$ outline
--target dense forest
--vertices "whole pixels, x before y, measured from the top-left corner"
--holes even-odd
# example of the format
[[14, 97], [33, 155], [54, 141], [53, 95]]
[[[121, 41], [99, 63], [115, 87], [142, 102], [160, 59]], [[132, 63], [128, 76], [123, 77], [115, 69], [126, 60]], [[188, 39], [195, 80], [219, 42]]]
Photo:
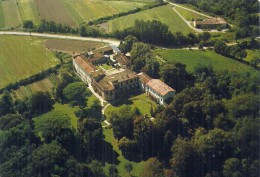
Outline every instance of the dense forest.
[[[134, 26], [122, 31], [117, 31], [110, 35], [102, 33], [94, 27], [86, 25], [76, 29], [63, 25], [43, 20], [37, 28], [30, 20], [23, 24], [25, 28], [40, 32], [44, 31], [80, 34], [82, 36], [92, 36], [115, 37], [122, 40], [118, 48], [124, 53], [131, 52], [129, 69], [138, 72], [145, 72], [151, 77], [160, 79], [176, 90], [176, 95], [163, 106], [159, 106], [155, 109], [151, 108], [150, 113], [154, 119], [150, 119], [147, 115], [141, 115], [140, 108], [129, 106], [124, 106], [109, 113], [107, 118], [111, 121], [111, 127], [119, 148], [126, 159], [135, 162], [145, 162], [144, 170], [139, 174], [142, 177], [260, 177], [259, 141], [260, 137], [260, 97], [259, 93], [260, 77], [259, 72], [256, 68], [250, 72], [215, 71], [213, 66], [197, 65], [193, 72], [188, 72], [184, 64], [177, 62], [159, 62], [157, 58], [154, 45], [183, 46], [191, 46], [198, 43], [201, 49], [214, 43], [214, 52], [249, 65], [243, 59], [247, 54], [245, 49], [259, 49], [259, 43], [254, 38], [259, 35], [258, 19], [259, 1], [253, 0], [171, 0], [176, 3], [191, 4], [204, 11], [219, 16], [223, 16], [235, 24], [234, 30], [236, 38], [251, 37], [249, 41], [242, 42], [236, 45], [229, 46], [223, 41], [211, 41], [211, 33], [205, 32], [197, 35], [192, 33], [185, 35], [179, 32], [174, 34], [169, 31], [168, 26], [158, 21], [136, 21]], [[118, 155], [113, 148], [105, 139], [103, 134], [101, 106], [99, 102], [95, 102], [90, 107], [86, 103], [91, 94], [84, 83], [79, 80], [72, 68], [72, 62], [61, 63], [58, 68], [51, 69], [26, 80], [8, 86], [5, 90], [1, 90], [0, 105], [0, 176], [5, 177], [107, 177], [119, 177], [117, 166], [118, 162]], [[44, 77], [53, 71], [60, 76], [60, 80], [51, 93], [47, 92], [38, 92], [19, 100], [13, 98], [10, 92], [20, 85], [27, 84]], [[60, 111], [53, 113], [55, 104], [67, 104], [72, 108], [79, 108], [71, 113], [77, 117], [77, 124], [73, 126], [67, 113]], [[130, 173], [133, 168], [130, 164], [126, 164], [125, 169]], [[110, 163], [107, 174], [104, 169], [106, 163]], [[258, 58], [252, 65], [256, 67], [260, 62]], [[44, 119], [37, 119], [42, 115]]]

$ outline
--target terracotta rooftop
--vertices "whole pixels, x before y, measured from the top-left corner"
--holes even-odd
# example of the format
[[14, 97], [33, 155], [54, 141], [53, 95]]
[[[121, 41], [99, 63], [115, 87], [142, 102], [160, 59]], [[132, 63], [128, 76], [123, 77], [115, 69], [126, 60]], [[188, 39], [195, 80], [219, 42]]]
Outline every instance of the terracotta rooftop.
[[117, 54], [116, 59], [118, 62], [119, 63], [122, 65], [126, 65], [129, 64], [129, 60], [128, 59], [125, 55], [121, 54], [122, 55], [118, 55]]
[[89, 74], [97, 69], [96, 68], [92, 63], [91, 63], [87, 61], [86, 60], [84, 56], [82, 55], [78, 56], [74, 59], [74, 60], [76, 64], [82, 68], [85, 72]]
[[146, 85], [153, 89], [155, 91], [159, 94], [163, 96], [167, 94], [167, 93], [171, 91], [175, 91], [175, 90], [160, 80], [158, 79], [150, 79], [152, 80], [148, 81]]
[[201, 25], [216, 24], [227, 24], [227, 23], [223, 18], [217, 17], [216, 18], [212, 18], [206, 19], [202, 21], [195, 21], [197, 25]]
[[95, 78], [99, 76], [104, 76], [105, 74], [105, 72], [104, 71], [99, 69], [100, 70], [94, 71], [93, 72], [92, 70], [91, 75]]
[[143, 84], [145, 84], [151, 80], [153, 78], [150, 77], [146, 74], [142, 72], [137, 74], [140, 80]]
[[102, 89], [107, 90], [112, 90], [116, 87], [114, 87], [114, 83], [118, 83], [131, 79], [136, 78], [138, 77], [135, 72], [134, 72], [130, 70], [127, 69], [123, 71], [118, 73], [107, 76], [106, 76], [98, 82], [98, 84]]

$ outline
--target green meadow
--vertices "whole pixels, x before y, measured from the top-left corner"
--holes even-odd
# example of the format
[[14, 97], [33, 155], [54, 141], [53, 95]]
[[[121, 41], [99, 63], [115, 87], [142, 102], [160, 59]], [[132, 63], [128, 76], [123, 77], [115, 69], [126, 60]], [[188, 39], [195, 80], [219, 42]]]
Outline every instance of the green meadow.
[[163, 50], [159, 49], [161, 50], [156, 50], [156, 53], [162, 57], [163, 59], [167, 61], [180, 62], [186, 65], [186, 69], [190, 72], [193, 72], [196, 66], [201, 65], [206, 65], [206, 66], [210, 65], [217, 71], [226, 70], [234, 72], [238, 72], [242, 73], [247, 72], [254, 72], [255, 70], [251, 67], [249, 66], [234, 60], [230, 58], [225, 57], [214, 52], [215, 51], [187, 50], [180, 50], [182, 49], [177, 50], [175, 49]]
[[186, 33], [193, 32], [193, 30], [180, 18], [178, 14], [173, 10], [171, 5], [165, 5], [167, 6], [162, 6], [154, 8], [140, 12], [117, 18], [108, 22], [109, 26], [109, 32], [112, 32], [117, 30], [121, 30], [125, 29], [134, 25], [135, 20], [144, 20], [146, 21], [151, 20], [155, 20], [160, 21], [168, 26], [169, 26], [170, 31], [174, 32], [178, 32]]
[[9, 84], [31, 76], [58, 64], [59, 60], [55, 57], [53, 53], [45, 48], [42, 39], [23, 36], [1, 36], [0, 41], [0, 46], [1, 50], [0, 57], [0, 67], [1, 65], [0, 74], [0, 88], [1, 88]]

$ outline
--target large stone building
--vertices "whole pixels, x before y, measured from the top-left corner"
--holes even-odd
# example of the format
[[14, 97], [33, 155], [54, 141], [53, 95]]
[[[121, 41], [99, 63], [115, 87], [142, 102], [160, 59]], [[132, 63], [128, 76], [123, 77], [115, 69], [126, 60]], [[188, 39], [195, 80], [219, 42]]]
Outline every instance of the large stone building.
[[121, 98], [130, 94], [133, 93], [137, 92], [139, 89], [139, 78], [135, 73], [128, 69], [118, 73], [107, 76], [106, 76], [100, 80], [94, 81], [92, 85], [94, 89], [98, 94], [102, 96], [102, 98], [108, 101], [110, 101]]
[[159, 104], [164, 104], [169, 98], [173, 98], [173, 97], [175, 94], [175, 90], [160, 80], [158, 79], [154, 79], [150, 78], [147, 74], [143, 73], [139, 73], [138, 75], [140, 79], [140, 86], [143, 91], [149, 96], [153, 97]]
[[227, 23], [224, 19], [220, 17], [215, 17], [217, 18], [212, 18], [206, 19], [202, 21], [194, 21], [194, 24], [195, 28], [208, 29], [216, 29], [220, 28], [222, 29], [227, 28]]
[[[96, 92], [104, 99], [108, 101], [119, 99], [123, 97], [142, 90], [148, 94], [146, 95], [153, 97], [159, 104], [164, 104], [167, 99], [174, 96], [174, 90], [159, 79], [154, 79], [150, 78], [147, 74], [143, 73], [136, 74], [136, 73], [128, 69], [122, 69], [127, 67], [129, 62], [127, 58], [115, 48], [114, 49], [108, 48], [102, 48], [88, 53], [87, 57], [84, 55], [79, 55], [73, 60], [73, 64], [74, 70], [79, 77], [86, 83], [90, 86], [94, 88], [95, 92]], [[120, 69], [115, 69], [116, 73], [108, 74], [101, 69], [95, 66], [94, 64], [105, 62], [102, 60], [109, 60], [110, 57], [115, 59], [119, 63]]]

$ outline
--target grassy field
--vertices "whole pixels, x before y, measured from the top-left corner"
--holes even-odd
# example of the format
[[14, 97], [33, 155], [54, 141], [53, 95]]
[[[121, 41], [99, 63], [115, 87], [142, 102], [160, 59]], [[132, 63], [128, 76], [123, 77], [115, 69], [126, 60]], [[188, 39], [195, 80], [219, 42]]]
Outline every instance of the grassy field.
[[[122, 154], [121, 150], [119, 149], [117, 140], [114, 138], [112, 129], [103, 129], [103, 133], [105, 137], [105, 141], [106, 141], [112, 145], [114, 151], [116, 151], [119, 155], [117, 159], [119, 160], [119, 164], [117, 166], [118, 171], [120, 176], [124, 177], [139, 176], [140, 176], [140, 171], [141, 173], [144, 169], [144, 166], [145, 162], [143, 161], [139, 163], [133, 162], [128, 161]], [[133, 169], [131, 173], [131, 176], [128, 173], [125, 169], [124, 166], [126, 163], [130, 163], [133, 165]], [[108, 173], [108, 171], [110, 164], [108, 163], [106, 163], [106, 165], [104, 169], [105, 172]]]
[[21, 25], [22, 23], [18, 8], [17, 3], [16, 5], [16, 0], [5, 0], [7, 1], [2, 1], [2, 6], [4, 17], [5, 28], [16, 27]]
[[[78, 119], [75, 115], [74, 112], [77, 110], [79, 110], [79, 107], [77, 106], [73, 107], [68, 104], [65, 104], [55, 103], [54, 108], [53, 110], [45, 114], [48, 114], [52, 114], [56, 112], [64, 112], [64, 114], [67, 114], [70, 118], [70, 120], [72, 127], [76, 129], [77, 127], [77, 123]], [[87, 104], [88, 107], [92, 106], [93, 102], [97, 100], [98, 100], [92, 93], [91, 95], [88, 99]], [[44, 116], [46, 115], [44, 114], [34, 119], [36, 122], [37, 120], [38, 119], [44, 118]]]
[[64, 51], [72, 53], [75, 52], [79, 53], [84, 52], [91, 51], [92, 49], [99, 48], [105, 45], [105, 43], [96, 42], [88, 41], [82, 41], [63, 39], [46, 39], [45, 44], [45, 46], [49, 49], [56, 51], [56, 50], [60, 51]]
[[177, 61], [185, 64], [186, 68], [189, 72], [193, 72], [196, 66], [201, 65], [207, 65], [205, 66], [211, 65], [217, 71], [223, 70], [227, 70], [237, 72], [251, 72], [256, 71], [251, 67], [246, 65], [229, 58], [225, 57], [221, 55], [217, 54], [213, 51], [187, 50], [158, 50], [155, 52], [161, 56], [167, 61]]
[[125, 29], [134, 25], [135, 20], [141, 20], [141, 19], [146, 21], [151, 20], [157, 20], [162, 22], [169, 26], [169, 29], [173, 32], [177, 32], [179, 31], [183, 33], [193, 32], [194, 31], [172, 10], [172, 6], [168, 5], [164, 6], [158, 7], [144, 11], [137, 13], [129, 15], [112, 20], [108, 22], [109, 24], [109, 32], [112, 32], [116, 30], [121, 30]]
[[86, 22], [99, 18], [114, 15], [112, 14], [117, 14], [121, 12], [127, 11], [140, 7], [141, 7], [148, 3], [141, 2], [127, 1], [99, 1], [83, 0], [79, 1], [71, 0], [65, 0], [66, 5], [65, 6], [70, 12], [73, 16], [76, 22], [80, 23], [85, 22]]
[[206, 19], [208, 18], [204, 16], [190, 11], [184, 9], [179, 7], [175, 7], [176, 9], [186, 20], [191, 21], [198, 19]]
[[4, 17], [2, 5], [2, 1], [0, 1], [0, 28], [4, 28], [5, 24], [4, 26]]
[[65, 24], [71, 26], [76, 26], [76, 24], [73, 18], [70, 13], [66, 8], [62, 2], [61, 1], [63, 0], [35, 0], [36, 5], [41, 18], [41, 19], [45, 19], [49, 21], [53, 21], [57, 23]]
[[62, 113], [68, 116], [69, 118], [70, 116], [70, 120], [72, 127], [76, 129], [77, 125], [77, 120], [79, 119], [75, 116], [74, 111], [75, 111], [79, 108], [75, 107], [72, 107], [67, 104], [61, 104], [57, 103], [54, 105], [54, 109], [47, 113], [43, 114], [40, 116], [36, 117], [33, 119], [36, 125], [39, 120], [40, 122], [40, 119], [44, 119], [46, 116], [50, 115], [54, 115], [56, 113]]
[[55, 58], [54, 54], [46, 49], [43, 44], [43, 41], [44, 40], [30, 37], [12, 36], [1, 36], [0, 41], [0, 46], [1, 50], [0, 55], [0, 67], [1, 65], [0, 74], [0, 88], [1, 88], [9, 84], [20, 80], [28, 77], [34, 74], [36, 74], [50, 67], [59, 64], [59, 59]]
[[133, 107], [137, 107], [143, 115], [148, 114], [150, 116], [151, 105], [155, 110], [156, 106], [156, 103], [151, 100], [143, 93], [143, 94], [138, 95], [127, 99], [123, 99], [118, 102], [115, 104], [108, 106], [106, 110], [105, 111], [105, 115], [106, 115], [110, 112], [119, 108], [120, 106], [125, 105], [131, 105]]
[[250, 61], [257, 58], [260, 59], [260, 51], [258, 50], [246, 50], [247, 54], [247, 58], [246, 56], [245, 61], [251, 62]]
[[35, 4], [34, 0], [19, 0], [17, 1], [18, 5], [19, 11], [21, 15], [23, 21], [30, 20], [32, 20], [35, 25], [38, 25], [40, 22], [40, 18], [38, 14], [37, 8]]

